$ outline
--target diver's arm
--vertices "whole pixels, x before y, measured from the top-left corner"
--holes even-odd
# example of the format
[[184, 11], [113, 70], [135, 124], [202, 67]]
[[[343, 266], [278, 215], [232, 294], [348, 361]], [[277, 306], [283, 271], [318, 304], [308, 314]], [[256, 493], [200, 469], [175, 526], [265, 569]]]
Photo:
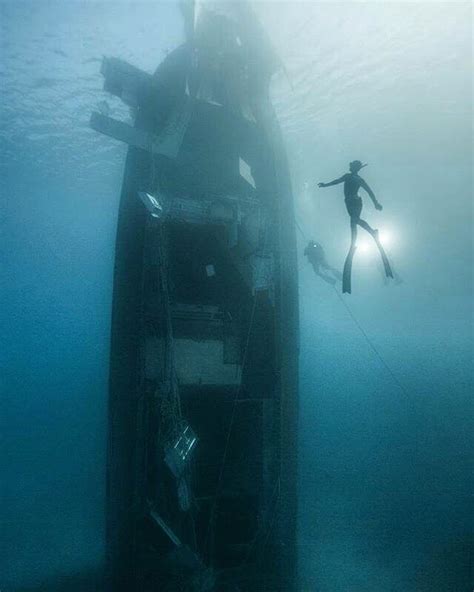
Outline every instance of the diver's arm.
[[318, 183], [318, 187], [323, 188], [339, 184], [345, 181], [346, 175], [343, 175], [343, 176], [339, 178], [328, 183]]
[[376, 199], [375, 195], [368, 184], [362, 179], [360, 179], [362, 189], [363, 187], [370, 197], [374, 205], [374, 206], [377, 210], [381, 210], [382, 208], [381, 204]]

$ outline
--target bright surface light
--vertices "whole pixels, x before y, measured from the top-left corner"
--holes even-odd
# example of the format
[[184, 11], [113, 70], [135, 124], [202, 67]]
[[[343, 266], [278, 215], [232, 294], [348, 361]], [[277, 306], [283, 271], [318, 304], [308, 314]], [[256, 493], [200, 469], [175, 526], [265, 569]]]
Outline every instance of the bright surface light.
[[381, 229], [379, 232], [379, 236], [381, 244], [385, 247], [388, 247], [392, 245], [394, 237], [392, 232], [389, 230], [385, 229]]
[[357, 253], [360, 254], [368, 254], [375, 245], [371, 237], [365, 237], [361, 238], [358, 238], [357, 243]]
[[[367, 255], [373, 253], [377, 251], [377, 247], [372, 237], [363, 230], [359, 229], [358, 231], [357, 246], [357, 253], [360, 254]], [[387, 248], [393, 246], [394, 242], [394, 235], [392, 231], [387, 229], [379, 229], [379, 238], [381, 243], [383, 247]]]

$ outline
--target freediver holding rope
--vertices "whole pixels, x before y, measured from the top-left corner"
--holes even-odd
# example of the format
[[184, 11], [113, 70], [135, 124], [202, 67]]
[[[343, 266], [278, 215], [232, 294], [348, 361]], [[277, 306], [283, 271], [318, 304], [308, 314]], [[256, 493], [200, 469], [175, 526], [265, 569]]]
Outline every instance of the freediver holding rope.
[[356, 159], [349, 164], [349, 168], [350, 172], [328, 183], [318, 183], [318, 188], [323, 188], [339, 184], [344, 182], [344, 194], [346, 207], [350, 217], [351, 235], [351, 245], [345, 261], [343, 273], [343, 293], [351, 293], [351, 275], [353, 258], [356, 250], [357, 230], [357, 226], [360, 226], [370, 234], [374, 240], [379, 250], [383, 263], [386, 276], [393, 278], [392, 270], [385, 252], [380, 242], [378, 230], [373, 228], [364, 220], [360, 217], [363, 205], [362, 199], [358, 194], [358, 190], [362, 187], [368, 194], [377, 210], [382, 211], [382, 206], [377, 200], [374, 193], [364, 179], [358, 174], [361, 169], [367, 165]]

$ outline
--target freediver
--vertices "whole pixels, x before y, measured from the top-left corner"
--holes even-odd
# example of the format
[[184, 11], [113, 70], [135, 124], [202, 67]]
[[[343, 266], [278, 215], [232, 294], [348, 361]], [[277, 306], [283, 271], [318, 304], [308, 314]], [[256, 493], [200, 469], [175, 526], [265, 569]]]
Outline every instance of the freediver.
[[318, 188], [323, 188], [339, 184], [344, 182], [344, 194], [346, 207], [350, 217], [351, 233], [351, 245], [345, 261], [343, 273], [343, 293], [351, 293], [351, 273], [353, 257], [356, 249], [357, 231], [358, 224], [371, 235], [378, 247], [384, 266], [386, 277], [394, 277], [387, 257], [379, 239], [379, 234], [377, 229], [373, 229], [367, 222], [360, 217], [363, 205], [362, 199], [358, 194], [358, 190], [362, 187], [368, 194], [377, 210], [382, 211], [382, 206], [377, 200], [374, 193], [364, 179], [358, 174], [361, 169], [367, 165], [356, 159], [349, 164], [349, 168], [350, 172], [345, 174], [339, 178], [328, 183], [318, 183]]
[[[334, 286], [338, 280], [342, 281], [342, 274], [328, 263], [326, 257], [324, 249], [321, 244], [318, 243], [313, 240], [310, 240], [304, 251], [304, 255], [308, 258], [309, 263], [312, 265], [314, 272], [326, 282]], [[321, 271], [321, 268], [332, 273], [333, 277], [328, 274]]]

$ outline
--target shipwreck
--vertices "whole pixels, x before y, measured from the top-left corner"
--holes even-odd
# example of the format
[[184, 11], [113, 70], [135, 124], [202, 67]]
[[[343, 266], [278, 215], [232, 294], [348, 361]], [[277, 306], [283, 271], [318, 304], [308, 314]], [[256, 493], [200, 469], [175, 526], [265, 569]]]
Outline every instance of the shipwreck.
[[120, 98], [133, 111], [133, 123], [116, 120], [103, 113], [92, 113], [92, 128], [128, 145], [117, 229], [112, 320], [107, 481], [107, 583], [110, 591], [289, 592], [296, 589], [296, 564], [298, 365], [298, 302], [295, 225], [289, 172], [281, 134], [269, 95], [270, 80], [281, 66], [260, 24], [246, 3], [219, 5], [193, 4], [184, 9], [187, 42], [168, 54], [152, 75], [116, 58], [105, 58], [102, 67], [106, 91]]

